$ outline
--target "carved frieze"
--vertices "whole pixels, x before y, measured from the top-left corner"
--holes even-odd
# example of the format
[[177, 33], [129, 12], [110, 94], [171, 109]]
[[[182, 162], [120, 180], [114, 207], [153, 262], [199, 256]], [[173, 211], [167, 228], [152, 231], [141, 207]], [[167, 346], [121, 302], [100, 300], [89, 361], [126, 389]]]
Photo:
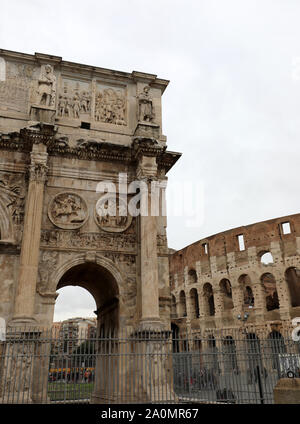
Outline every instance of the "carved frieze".
[[131, 255], [121, 253], [107, 252], [103, 254], [103, 256], [111, 260], [119, 266], [126, 274], [127, 275], [134, 274], [135, 276], [136, 270], [136, 256], [131, 254]]
[[90, 87], [89, 83], [85, 82], [81, 82], [75, 81], [71, 79], [63, 78], [63, 88], [58, 97], [57, 112], [57, 116], [61, 118], [68, 119], [85, 119], [89, 120], [91, 111], [91, 96]]
[[89, 249], [105, 251], [111, 251], [134, 252], [136, 251], [136, 236], [133, 234], [127, 234], [83, 233], [76, 231], [43, 230], [41, 236], [41, 246], [43, 247], [67, 249]]
[[54, 225], [60, 228], [67, 229], [76, 229], [81, 227], [86, 221], [88, 217], [88, 211], [86, 203], [78, 194], [71, 192], [58, 193], [49, 204], [48, 213], [49, 218]]
[[14, 223], [18, 225], [22, 223], [24, 216], [25, 194], [25, 184], [24, 177], [20, 175], [12, 174], [0, 174], [0, 196], [5, 198], [6, 206], [9, 210], [12, 217]]
[[95, 116], [94, 114], [95, 121], [112, 124], [119, 125], [126, 125], [126, 93], [124, 88], [103, 86], [99, 84], [97, 88], [95, 102]]
[[106, 194], [104, 198], [108, 200], [102, 201], [100, 198], [95, 207], [94, 214], [95, 220], [98, 226], [103, 230], [109, 232], [117, 232], [115, 233], [124, 232], [131, 225], [132, 221], [132, 217], [127, 211], [127, 203], [120, 198], [116, 199], [112, 196], [109, 200]]
[[49, 289], [48, 285], [51, 274], [56, 268], [58, 259], [58, 252], [53, 251], [42, 251], [39, 266], [39, 280], [37, 286], [37, 291], [40, 293], [46, 293]]

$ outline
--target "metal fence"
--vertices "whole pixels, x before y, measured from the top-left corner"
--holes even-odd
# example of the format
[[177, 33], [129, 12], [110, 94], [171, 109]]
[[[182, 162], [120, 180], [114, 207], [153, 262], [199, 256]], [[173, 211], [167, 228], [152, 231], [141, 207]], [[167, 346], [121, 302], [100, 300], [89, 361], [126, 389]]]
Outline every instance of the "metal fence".
[[285, 335], [275, 332], [264, 338], [250, 331], [208, 331], [204, 334], [193, 335], [162, 332], [94, 331], [82, 332], [69, 328], [59, 332], [37, 329], [9, 330], [6, 334], [6, 340], [0, 343], [0, 403], [170, 403], [186, 402], [258, 403], [273, 403], [273, 390], [280, 377], [300, 377], [300, 343], [292, 340], [290, 334]]

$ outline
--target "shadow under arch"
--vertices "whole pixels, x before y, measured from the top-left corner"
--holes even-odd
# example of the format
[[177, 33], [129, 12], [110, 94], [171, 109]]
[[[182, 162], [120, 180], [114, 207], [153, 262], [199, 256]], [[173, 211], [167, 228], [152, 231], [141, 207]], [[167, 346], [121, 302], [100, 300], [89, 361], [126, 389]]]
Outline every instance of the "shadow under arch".
[[67, 286], [78, 286], [87, 290], [93, 297], [95, 301], [97, 309], [95, 312], [98, 319], [98, 329], [115, 330], [119, 330], [120, 312], [120, 306], [119, 302], [120, 296], [120, 289], [122, 278], [120, 273], [111, 261], [104, 258], [97, 258], [95, 262], [87, 261], [83, 258], [76, 258], [62, 266], [58, 271], [55, 278], [56, 290], [60, 289]]

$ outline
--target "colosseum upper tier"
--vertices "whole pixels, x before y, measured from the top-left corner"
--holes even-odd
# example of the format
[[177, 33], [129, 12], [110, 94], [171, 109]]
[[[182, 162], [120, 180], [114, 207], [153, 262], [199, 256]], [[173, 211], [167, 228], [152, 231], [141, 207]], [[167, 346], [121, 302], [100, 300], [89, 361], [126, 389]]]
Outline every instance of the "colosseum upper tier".
[[229, 230], [198, 241], [170, 255], [170, 280], [172, 296], [172, 322], [180, 328], [189, 329], [193, 332], [198, 331], [202, 332], [209, 328], [214, 329], [234, 328], [248, 325], [273, 329], [290, 328], [292, 319], [300, 316], [300, 213]]

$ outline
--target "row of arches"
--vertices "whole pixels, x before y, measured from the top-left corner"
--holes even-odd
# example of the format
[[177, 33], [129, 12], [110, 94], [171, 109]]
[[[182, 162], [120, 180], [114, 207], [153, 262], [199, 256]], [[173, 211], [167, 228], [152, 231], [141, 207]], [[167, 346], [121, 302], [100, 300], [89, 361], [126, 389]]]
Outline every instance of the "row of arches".
[[[269, 311], [278, 310], [280, 306], [276, 280], [272, 273], [266, 272], [260, 278], [260, 294], [254, 283], [247, 274], [241, 275], [238, 280], [238, 287], [240, 295], [240, 299], [238, 299], [239, 305], [248, 308], [254, 308], [256, 305], [256, 298], [262, 294], [266, 310]], [[193, 288], [186, 294], [185, 290], [180, 290], [178, 302], [173, 294], [172, 299], [172, 316], [183, 317], [187, 316], [187, 295], [190, 307], [189, 310], [191, 319], [200, 317], [199, 302], [199, 294], [197, 288]], [[289, 294], [291, 307], [300, 307], [300, 269], [293, 267], [289, 267], [285, 272], [285, 279]], [[219, 283], [218, 292], [220, 293], [218, 306], [222, 312], [231, 310], [235, 307], [233, 296], [232, 286], [229, 279], [224, 278]], [[214, 289], [211, 283], [205, 283], [200, 294], [203, 308], [202, 314], [205, 316], [214, 316], [216, 311], [215, 302], [215, 294]], [[189, 276], [195, 282], [195, 271], [191, 270]]]
[[[270, 359], [271, 368], [279, 370], [279, 361], [278, 355], [285, 354], [288, 352], [288, 348], [289, 342], [286, 342], [280, 331], [274, 330], [267, 335], [262, 341], [254, 331], [246, 334], [241, 347], [241, 340], [235, 340], [233, 336], [227, 336], [221, 339], [217, 339], [211, 334], [206, 341], [205, 347], [203, 344], [203, 340], [199, 339], [190, 340], [190, 344], [184, 337], [181, 339], [179, 329], [177, 325], [172, 323], [173, 353], [185, 351], [198, 352], [205, 356], [206, 353], [215, 360], [215, 368], [219, 368], [218, 359], [218, 355], [224, 355], [222, 362], [224, 365], [224, 371], [238, 371], [238, 363], [237, 354], [243, 352], [248, 358], [248, 365], [253, 367], [256, 365], [262, 365], [262, 361], [263, 357]], [[244, 366], [245, 361], [242, 361]], [[298, 351], [300, 348], [298, 345]]]

